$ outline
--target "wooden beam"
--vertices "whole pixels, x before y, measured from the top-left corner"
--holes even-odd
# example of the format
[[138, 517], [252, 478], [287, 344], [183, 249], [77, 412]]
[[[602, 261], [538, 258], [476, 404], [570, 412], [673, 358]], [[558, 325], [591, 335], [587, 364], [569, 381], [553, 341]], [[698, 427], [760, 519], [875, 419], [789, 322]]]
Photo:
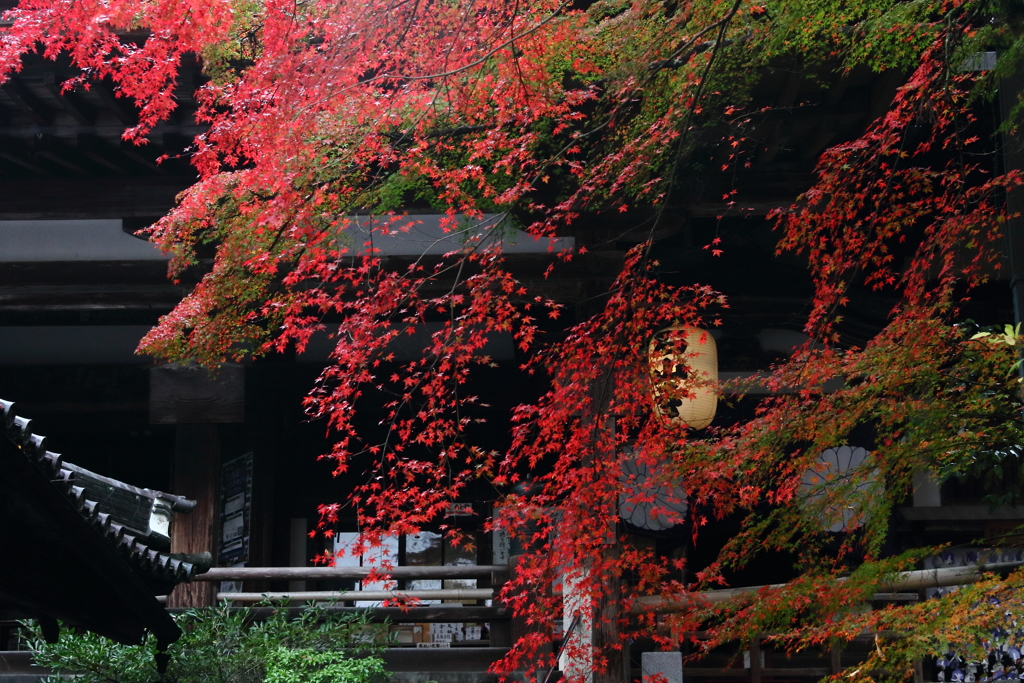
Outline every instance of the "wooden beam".
[[61, 81], [53, 70], [43, 72], [42, 79], [44, 87], [55, 99], [59, 106], [73, 118], [80, 126], [93, 126], [94, 118], [71, 92], [63, 93]]
[[140, 153], [141, 147], [130, 142], [122, 141], [119, 148], [121, 153], [138, 164], [151, 171], [161, 175], [166, 173], [165, 169], [160, 166], [150, 159]]
[[140, 309], [159, 311], [169, 311], [188, 293], [188, 288], [169, 284], [162, 285], [124, 284], [102, 285], [50, 285], [0, 286], [0, 311], [42, 311], [67, 311], [71, 310], [88, 311]]
[[[3, 136], [0, 140], [0, 157], [22, 169], [41, 175], [49, 175], [49, 171], [43, 165], [39, 164], [34, 151], [21, 140], [13, 137]], [[50, 178], [33, 181], [27, 181], [44, 185], [48, 183]], [[44, 192], [43, 187], [38, 187], [38, 192]], [[12, 181], [0, 181], [0, 187], [7, 182]]]
[[[900, 573], [895, 580], [890, 583], [880, 585], [884, 593], [892, 593], [936, 587], [943, 587], [973, 583], [978, 581], [987, 573], [996, 573], [1009, 571], [1024, 565], [1024, 561], [1007, 562], [925, 570], [918, 570]], [[650, 596], [640, 597], [634, 605], [632, 611], [638, 613], [650, 611], [661, 612], [681, 611], [701, 603], [719, 604], [737, 598], [752, 595], [764, 589], [778, 589], [785, 588], [787, 584], [774, 584], [719, 590], [704, 591], [690, 595], [667, 599], [661, 596]], [[844, 583], [846, 578], [838, 578], [837, 583]]]
[[[193, 580], [200, 581], [284, 580], [303, 580], [362, 579], [370, 575], [371, 567], [225, 567], [212, 568], [207, 572], [196, 576]], [[447, 565], [445, 566], [402, 566], [394, 567], [386, 572], [380, 571], [393, 579], [444, 579], [489, 577], [493, 572], [507, 571], [506, 565]]]
[[1, 86], [5, 94], [13, 101], [15, 105], [26, 113], [37, 126], [49, 126], [52, 122], [52, 114], [17, 76], [10, 76], [8, 80]]
[[294, 591], [253, 593], [219, 592], [215, 594], [217, 602], [223, 601], [256, 603], [268, 600], [274, 601], [287, 600], [304, 602], [313, 601], [380, 601], [406, 598], [420, 600], [491, 600], [495, 592], [491, 589], [426, 589], [416, 590], [332, 591]]
[[96, 135], [80, 134], [77, 140], [77, 148], [84, 156], [110, 170], [123, 175], [130, 175], [132, 171], [129, 164], [120, 163], [118, 157], [123, 157], [118, 148], [105, 142]]
[[51, 135], [37, 136], [34, 147], [37, 155], [47, 159], [75, 173], [88, 176], [94, 169], [88, 167], [90, 163], [78, 151], [65, 143], [61, 139]]
[[62, 156], [50, 150], [43, 150], [36, 153], [41, 157], [45, 158], [65, 168], [70, 171], [84, 175], [88, 172], [80, 166], [68, 160]]
[[[0, 149], [0, 157], [14, 164], [34, 173], [46, 176], [47, 172], [43, 168], [22, 156], [5, 149]], [[0, 141], [1, 146], [6, 144]]]
[[130, 412], [143, 413], [148, 410], [148, 402], [140, 400], [129, 400], [98, 401], [73, 401], [19, 402], [19, 408], [34, 416], [49, 416], [62, 413], [71, 413], [75, 415], [91, 415]]
[[919, 601], [920, 597], [917, 592], [881, 592], [873, 594], [872, 598], [873, 601], [897, 602], [914, 602]]
[[140, 148], [132, 143], [122, 141], [115, 145], [94, 134], [79, 134], [78, 139], [78, 149], [99, 163], [126, 175], [136, 174], [141, 170], [161, 175], [165, 175], [167, 171], [139, 152]]
[[987, 504], [981, 505], [950, 505], [922, 507], [901, 507], [896, 509], [902, 517], [909, 521], [979, 521], [990, 522], [996, 520], [1024, 520], [1024, 508], [1012, 506], [1002, 506], [993, 508]]
[[[174, 206], [176, 195], [195, 181], [193, 177], [136, 177], [107, 178], [92, 177], [78, 178], [0, 179], [0, 220], [12, 220], [151, 217], [163, 215]], [[13, 151], [5, 139], [0, 144], [0, 156], [33, 172], [45, 175], [45, 170]]]
[[[174, 286], [168, 282], [166, 274], [167, 262], [155, 259], [148, 261], [122, 260], [100, 261], [42, 262], [34, 261], [0, 262], [0, 286], [16, 288], [35, 286], [73, 287], [78, 286], [89, 287], [126, 286]], [[193, 281], [182, 285], [182, 292], [188, 291]]]
[[137, 115], [134, 109], [127, 101], [124, 97], [116, 97], [114, 89], [112, 85], [106, 82], [101, 82], [94, 85], [92, 89], [97, 94], [109, 111], [125, 126], [134, 126], [137, 122]]
[[786, 208], [790, 206], [797, 195], [764, 199], [760, 198], [745, 199], [741, 193], [737, 198], [735, 204], [731, 205], [720, 201], [707, 201], [695, 202], [688, 207], [692, 217], [715, 218], [719, 216], [764, 216], [775, 209]]
[[[365, 615], [373, 623], [388, 622], [392, 623], [411, 622], [443, 623], [458, 622], [491, 622], [491, 643], [494, 644], [493, 632], [495, 623], [506, 623], [510, 618], [510, 612], [503, 607], [467, 606], [449, 604], [412, 607], [350, 607], [335, 605], [330, 605], [319, 607], [328, 614]], [[285, 608], [246, 605], [227, 607], [230, 612], [243, 612], [249, 617], [255, 620], [264, 620], [286, 608], [290, 617], [295, 618], [308, 608], [299, 606], [293, 606]], [[179, 613], [186, 610], [182, 608], [168, 608], [169, 613]]]

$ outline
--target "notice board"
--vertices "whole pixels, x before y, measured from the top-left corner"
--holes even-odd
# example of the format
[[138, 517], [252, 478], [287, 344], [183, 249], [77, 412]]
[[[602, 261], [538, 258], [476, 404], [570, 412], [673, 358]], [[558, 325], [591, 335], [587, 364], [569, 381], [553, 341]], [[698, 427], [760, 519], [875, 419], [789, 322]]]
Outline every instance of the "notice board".
[[219, 538], [218, 566], [244, 566], [249, 560], [251, 513], [253, 456], [251, 452], [226, 462], [222, 466], [220, 531]]

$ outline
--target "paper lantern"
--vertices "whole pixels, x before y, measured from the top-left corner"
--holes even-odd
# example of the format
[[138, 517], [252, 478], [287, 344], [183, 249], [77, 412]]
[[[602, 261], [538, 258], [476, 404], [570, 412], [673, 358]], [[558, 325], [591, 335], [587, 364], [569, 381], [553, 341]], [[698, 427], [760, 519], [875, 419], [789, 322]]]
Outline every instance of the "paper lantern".
[[655, 408], [658, 414], [694, 429], [704, 429], [714, 420], [717, 404], [718, 380], [717, 348], [714, 339], [708, 331], [699, 328], [674, 325], [658, 332], [653, 336], [649, 345], [649, 362], [654, 388]]

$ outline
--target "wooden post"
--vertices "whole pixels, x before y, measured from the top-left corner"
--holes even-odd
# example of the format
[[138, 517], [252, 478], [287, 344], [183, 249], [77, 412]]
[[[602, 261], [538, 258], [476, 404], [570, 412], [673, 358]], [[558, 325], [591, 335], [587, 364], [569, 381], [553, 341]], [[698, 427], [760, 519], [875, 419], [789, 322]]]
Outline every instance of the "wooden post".
[[[1013, 300], [1015, 321], [1018, 325], [1024, 321], [1024, 216], [1024, 189], [1017, 187], [1009, 187], [1006, 198], [1007, 210], [1015, 216], [1008, 220], [1006, 229], [1011, 277], [1010, 284]], [[1010, 131], [1002, 135], [1002, 160], [1004, 173], [1013, 170], [1024, 170], [1024, 141], [1021, 134]], [[1018, 73], [1000, 82], [999, 93], [1001, 117], [1004, 122], [1009, 120], [1010, 113], [1024, 89], [1024, 79]], [[1020, 374], [1024, 378], [1024, 364], [1020, 369]]]
[[760, 638], [759, 634], [755, 634], [750, 643], [749, 653], [750, 657], [750, 683], [761, 683], [762, 679], [762, 668], [760, 642]]
[[[168, 364], [151, 367], [150, 372], [150, 423], [177, 425], [174, 466], [172, 481], [173, 492], [196, 501], [198, 505], [190, 515], [177, 515], [172, 526], [171, 551], [185, 553], [210, 552], [216, 562], [219, 521], [219, 491], [221, 475], [220, 433], [216, 423], [237, 423], [245, 421], [245, 368], [236, 364], [222, 364], [215, 375], [194, 364]], [[168, 607], [200, 607], [212, 605], [216, 587], [207, 583], [178, 585], [168, 598]]]
[[[248, 565], [253, 566], [271, 566], [284, 559], [299, 561], [299, 557], [291, 558], [292, 545], [282, 534], [282, 530], [292, 527], [275, 526], [277, 519], [277, 489], [280, 479], [277, 456], [291, 423], [280, 419], [281, 406], [273, 397], [287, 394], [286, 372], [291, 369], [291, 365], [276, 363], [257, 363], [247, 369], [246, 396], [245, 449], [253, 453], [252, 505], [250, 515], [249, 546]], [[266, 581], [255, 581], [246, 584], [245, 589], [256, 592], [271, 590], [272, 584]], [[298, 547], [306, 555], [300, 559], [303, 564], [309, 563], [314, 553], [304, 542], [296, 539]], [[307, 522], [312, 526], [315, 522], [307, 518]], [[316, 586], [307, 583], [307, 590]], [[282, 547], [275, 548], [275, 541]], [[282, 551], [288, 547], [288, 555]]]
[[[510, 621], [506, 620], [497, 620], [489, 623], [489, 638], [491, 647], [511, 647], [513, 644], [511, 625]], [[500, 591], [504, 584], [508, 582], [510, 577], [508, 569], [491, 572], [490, 584], [496, 594]]]
[[[592, 619], [588, 620], [592, 631], [591, 635], [594, 652], [603, 654], [606, 660], [606, 666], [602, 672], [593, 671], [592, 683], [627, 683], [629, 679], [628, 667], [630, 658], [623, 656], [623, 644], [620, 632], [619, 621], [621, 614], [621, 580], [614, 580], [608, 587], [608, 596], [595, 610]], [[612, 445], [610, 449], [603, 452], [597, 449], [584, 460], [584, 464], [593, 464], [593, 458], [617, 461], [614, 440], [616, 420], [608, 411], [615, 385], [614, 375], [609, 371], [591, 389], [596, 409], [600, 411], [597, 417], [599, 429]], [[618, 564], [621, 553], [618, 535], [617, 511], [618, 499], [610, 501], [601, 501], [615, 511], [616, 515], [611, 522], [603, 551], [603, 559], [610, 564]]]
[[[593, 642], [595, 651], [604, 653], [607, 661], [607, 668], [602, 672], [594, 672], [593, 683], [625, 683], [629, 681], [628, 668], [629, 659], [624, 650], [625, 645], [620, 636], [619, 621], [621, 610], [621, 583], [615, 580], [609, 587], [609, 594], [596, 611], [593, 626]], [[617, 561], [621, 553], [617, 537], [616, 542], [605, 546], [604, 555], [606, 560]]]
[[[171, 531], [171, 553], [184, 553], [217, 552], [215, 529], [217, 519], [220, 470], [220, 446], [216, 424], [179, 424], [176, 435], [172, 492], [197, 501], [196, 508], [189, 514], [179, 514], [175, 516]], [[210, 582], [180, 583], [168, 597], [168, 607], [174, 608], [211, 606], [217, 586]]]
[[841, 658], [842, 648], [838, 639], [833, 639], [830, 648], [830, 659], [831, 673], [835, 675], [839, 674], [842, 670]]

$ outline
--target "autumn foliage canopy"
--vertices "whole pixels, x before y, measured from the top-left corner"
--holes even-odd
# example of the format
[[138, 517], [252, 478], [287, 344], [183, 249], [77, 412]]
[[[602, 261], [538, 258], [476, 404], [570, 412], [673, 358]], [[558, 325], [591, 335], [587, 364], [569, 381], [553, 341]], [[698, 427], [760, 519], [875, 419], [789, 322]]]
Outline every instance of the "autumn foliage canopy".
[[[505, 596], [513, 607], [543, 625], [563, 610], [553, 584], [586, 606], [615, 602], [622, 638], [644, 633], [668, 644], [701, 629], [713, 644], [768, 630], [793, 647], [881, 628], [916, 634], [878, 654], [897, 678], [913, 656], [938, 651], [970, 625], [953, 623], [944, 604], [1006, 589], [996, 580], [940, 602], [866, 613], [856, 608], [888, 573], [912, 567], [921, 554], [886, 555], [887, 519], [919, 473], [963, 474], [996, 464], [1017, 467], [1021, 402], [1014, 374], [1015, 333], [976, 336], [959, 311], [961, 300], [999, 268], [1006, 222], [1005, 194], [1021, 182], [1017, 170], [992, 171], [992, 139], [970, 133], [978, 111], [1018, 63], [1020, 27], [1011, 5], [982, 0], [598, 0], [590, 3], [544, 0], [20, 0], [1, 36], [0, 71], [17, 72], [24, 53], [68, 54], [82, 73], [67, 89], [109, 78], [142, 112], [126, 138], [137, 141], [174, 110], [173, 86], [182, 61], [199, 56], [208, 79], [200, 89], [198, 118], [209, 127], [189, 149], [199, 179], [150, 233], [173, 257], [172, 276], [215, 247], [215, 264], [198, 285], [144, 340], [141, 351], [167, 360], [216, 362], [303, 347], [325, 329], [336, 346], [306, 401], [307, 412], [330, 427], [336, 469], [366, 468], [365, 484], [322, 511], [328, 529], [343, 505], [356, 508], [369, 541], [434, 523], [469, 484], [484, 478], [504, 492], [492, 523], [506, 528], [527, 552]], [[696, 148], [716, 135], [736, 149], [723, 163], [742, 173], [746, 109], [760, 69], [781, 59], [841, 71], [859, 68], [906, 74], [892, 104], [856, 138], [828, 149], [818, 160], [815, 185], [774, 215], [779, 249], [805, 258], [815, 288], [804, 331], [813, 340], [772, 371], [754, 419], [695, 432], [658, 416], [647, 352], [652, 333], [673, 323], [711, 329], [729, 312], [727, 299], [706, 285], [668, 285], [657, 276], [651, 240], [633, 248], [596, 314], [542, 340], [537, 327], [562, 311], [516, 279], [497, 240], [472, 237], [463, 219], [494, 213], [540, 239], [562, 234], [589, 212], [646, 210], [653, 233], [667, 215]], [[709, 519], [743, 519], [714, 562], [699, 568], [618, 540], [619, 496], [650, 497], [622, 474], [625, 459], [647, 467], [650, 484], [685, 491], [696, 544]], [[491, 333], [512, 334], [529, 373], [549, 376], [549, 390], [514, 411], [510, 450], [494, 452], [477, 447], [466, 433], [477, 418], [477, 398], [465, 389]], [[467, 233], [449, 252], [396, 269], [351, 235], [361, 219], [377, 215], [383, 231], [408, 231], [412, 204], [445, 213], [449, 231]], [[788, 587], [710, 607], [699, 596], [760, 554], [781, 551], [796, 560]], [[817, 495], [808, 495], [804, 476], [824, 449], [840, 445], [868, 424], [876, 445], [866, 464]], [[897, 298], [887, 324], [865, 345], [851, 348], [837, 331], [853, 283]], [[439, 323], [420, 359], [398, 364], [388, 357], [390, 343], [428, 320]], [[363, 433], [359, 405], [368, 395], [385, 397], [385, 438]], [[520, 642], [505, 664], [533, 667], [546, 632]], [[836, 535], [821, 519], [854, 509], [860, 530]], [[995, 72], [961, 68], [972, 53], [1000, 50]], [[661, 595], [678, 606], [658, 616], [635, 605]], [[582, 250], [551, 252], [552, 278]], [[597, 664], [614, 657], [622, 642], [598, 643]]]

